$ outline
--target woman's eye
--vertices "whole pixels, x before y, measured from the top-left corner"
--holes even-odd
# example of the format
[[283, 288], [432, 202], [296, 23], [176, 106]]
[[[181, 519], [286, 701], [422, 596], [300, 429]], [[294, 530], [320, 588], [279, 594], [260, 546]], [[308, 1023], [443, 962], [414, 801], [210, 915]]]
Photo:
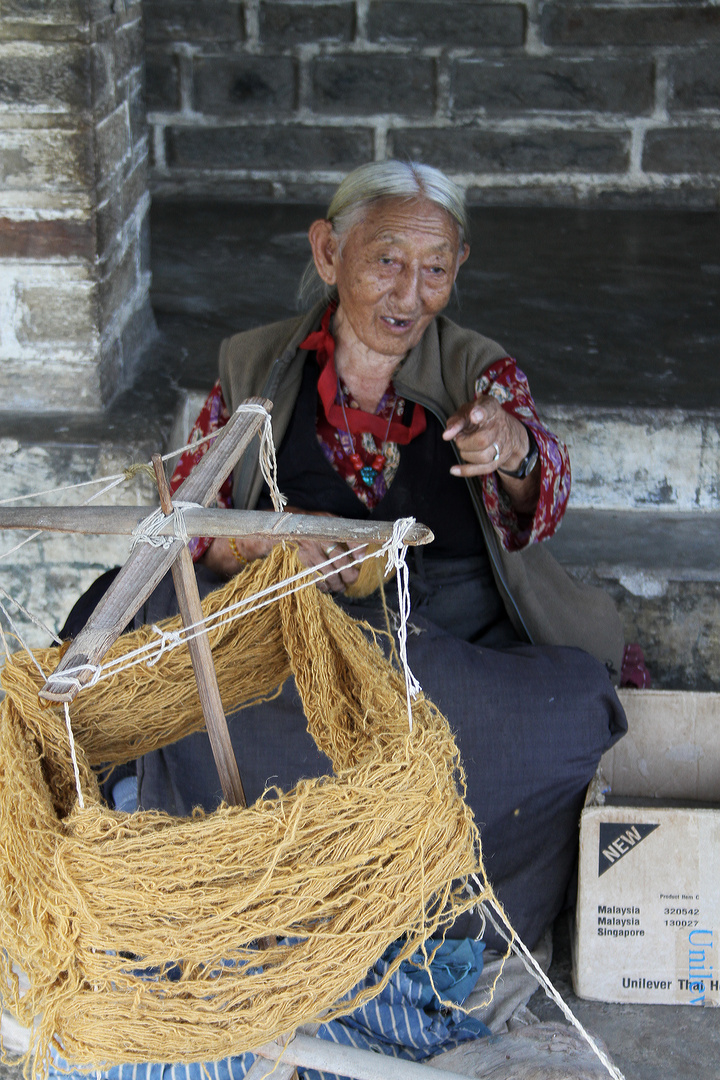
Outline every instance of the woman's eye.
[[445, 268], [441, 266], [432, 266], [428, 269], [430, 269], [430, 273], [434, 276], [443, 276], [446, 272]]
[[380, 256], [379, 262], [383, 265], [391, 265], [393, 261], [392, 256]]

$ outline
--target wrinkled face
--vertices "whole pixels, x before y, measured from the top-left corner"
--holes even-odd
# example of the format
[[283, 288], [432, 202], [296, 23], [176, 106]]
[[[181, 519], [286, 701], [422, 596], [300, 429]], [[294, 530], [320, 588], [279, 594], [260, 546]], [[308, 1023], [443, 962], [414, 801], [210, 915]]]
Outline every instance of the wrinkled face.
[[467, 245], [460, 250], [457, 224], [448, 213], [429, 200], [423, 198], [418, 200], [386, 199], [371, 206], [364, 220], [350, 230], [341, 249], [336, 244], [330, 258], [338, 291], [340, 308], [355, 334], [366, 347], [384, 355], [401, 357], [418, 343], [432, 319], [444, 309], [449, 301], [458, 269], [469, 253]]

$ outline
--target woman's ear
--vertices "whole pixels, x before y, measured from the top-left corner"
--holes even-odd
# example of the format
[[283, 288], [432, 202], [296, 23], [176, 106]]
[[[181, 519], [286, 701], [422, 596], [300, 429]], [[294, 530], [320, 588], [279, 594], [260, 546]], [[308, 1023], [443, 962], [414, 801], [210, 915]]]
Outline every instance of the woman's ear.
[[466, 261], [469, 256], [470, 252], [470, 248], [468, 244], [464, 243], [462, 248], [458, 255], [457, 268], [459, 271], [460, 266]]
[[313, 222], [308, 233], [314, 262], [318, 273], [323, 282], [328, 285], [336, 285], [337, 275], [336, 265], [339, 254], [337, 239], [334, 233], [332, 223], [326, 219], [320, 219]]

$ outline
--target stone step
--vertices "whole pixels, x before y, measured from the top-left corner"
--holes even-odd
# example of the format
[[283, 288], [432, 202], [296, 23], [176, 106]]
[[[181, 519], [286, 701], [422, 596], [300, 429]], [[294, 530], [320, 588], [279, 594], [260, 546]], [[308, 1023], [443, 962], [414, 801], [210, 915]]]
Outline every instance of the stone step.
[[612, 511], [653, 509], [689, 513], [720, 510], [720, 409], [701, 410], [618, 408], [572, 405], [540, 405], [539, 409], [543, 421], [566, 442], [570, 453], [573, 480], [571, 501], [575, 509], [600, 509]]
[[605, 510], [569, 508], [558, 534], [548, 542], [555, 557], [575, 576], [610, 593], [621, 615], [627, 641], [641, 644], [656, 688], [707, 690], [720, 690], [720, 512], [683, 513], [672, 510]]
[[578, 575], [593, 571], [599, 578], [618, 581], [636, 595], [650, 598], [661, 595], [670, 582], [720, 582], [720, 512], [686, 513], [670, 510], [609, 510], [581, 509], [571, 506], [566, 513], [560, 529], [548, 543], [555, 557]]

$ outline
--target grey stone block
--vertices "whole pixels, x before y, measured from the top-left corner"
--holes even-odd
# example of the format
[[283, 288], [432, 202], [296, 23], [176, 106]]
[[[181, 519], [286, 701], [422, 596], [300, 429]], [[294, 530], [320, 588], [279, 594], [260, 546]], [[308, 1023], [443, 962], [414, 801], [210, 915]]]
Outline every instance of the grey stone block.
[[77, 259], [91, 261], [96, 254], [95, 234], [92, 221], [86, 216], [81, 221], [44, 219], [19, 221], [0, 216], [0, 258], [44, 260], [56, 258]]
[[67, 22], [87, 22], [90, 14], [87, 0], [52, 0], [52, 4], [44, 0], [3, 0], [2, 17], [6, 19], [36, 19], [46, 22], [62, 23]]
[[96, 182], [100, 184], [108, 179], [122, 164], [129, 156], [131, 148], [128, 111], [125, 102], [119, 106], [105, 119], [96, 125], [95, 152]]
[[128, 385], [131, 381], [133, 372], [136, 368], [144, 351], [157, 334], [157, 329], [151, 305], [147, 296], [129, 312], [121, 334], [121, 343], [123, 359], [123, 381]]
[[275, 56], [206, 56], [194, 58], [193, 70], [194, 108], [200, 112], [215, 115], [229, 115], [242, 116], [247, 114], [276, 116], [280, 113], [289, 113], [296, 105], [296, 62], [290, 58]]
[[457, 60], [452, 69], [452, 109], [459, 112], [482, 109], [492, 113], [503, 114], [534, 110], [569, 111], [583, 110], [633, 114], [646, 113], [652, 109], [654, 101], [654, 66], [652, 61], [643, 59], [592, 57], [580, 59], [566, 59], [553, 57], [508, 57], [501, 59], [479, 59]]
[[123, 383], [123, 361], [122, 342], [118, 337], [103, 342], [98, 361], [98, 367], [97, 376], [99, 384], [99, 391], [102, 404], [106, 405], [111, 402]]
[[[81, 348], [75, 344], [55, 350], [45, 350], [29, 360], [26, 356], [3, 358], [0, 368], [0, 400], [3, 404], [4, 415], [2, 421], [3, 434], [7, 432], [9, 425], [5, 417], [14, 420], [23, 415], [28, 416], [56, 411], [60, 412], [82, 413], [99, 409], [102, 405], [97, 378], [96, 341], [93, 348]], [[43, 434], [43, 426], [36, 415], [32, 420], [38, 437]]]
[[127, 77], [131, 71], [141, 68], [143, 63], [144, 43], [144, 37], [142, 23], [138, 20], [119, 27], [114, 35], [116, 80], [121, 80]]
[[150, 41], [161, 41], [172, 40], [189, 42], [204, 41], [230, 42], [244, 40], [244, 4], [233, 0], [144, 0], [143, 11], [146, 39]]
[[410, 116], [432, 115], [435, 107], [435, 61], [431, 59], [381, 55], [349, 56], [320, 57], [313, 62], [311, 76], [314, 109], [319, 112], [346, 115], [364, 115], [378, 113], [395, 113]]
[[122, 307], [136, 292], [139, 282], [138, 270], [139, 266], [137, 240], [131, 240], [119, 259], [103, 275], [98, 282], [97, 288], [99, 325], [102, 332], [116, 318]]
[[670, 110], [720, 109], [720, 49], [696, 50], [687, 55], [676, 56], [670, 59], [670, 82], [672, 87], [669, 104]]
[[144, 70], [136, 69], [130, 76], [127, 86], [127, 93], [130, 139], [135, 154], [139, 145], [146, 139], [148, 132], [147, 111], [144, 81]]
[[488, 46], [519, 46], [523, 44], [525, 33], [525, 4], [507, 3], [447, 2], [415, 2], [411, 0], [374, 0], [370, 5], [368, 21], [368, 36], [375, 41], [412, 41], [424, 45], [448, 45], [481, 47]]
[[90, 80], [92, 106], [102, 114], [109, 112], [116, 103], [115, 54], [112, 42], [95, 42], [90, 47]]
[[312, 127], [293, 124], [287, 125], [229, 127], [225, 126], [196, 128], [173, 126], [167, 130], [167, 161], [170, 168], [186, 168], [204, 170], [210, 176], [213, 169], [257, 169], [261, 163], [264, 168], [287, 169], [305, 169], [326, 168], [349, 169], [368, 160], [373, 154], [373, 132], [367, 128]]
[[39, 129], [23, 128], [0, 130], [0, 185], [29, 192], [54, 193], [72, 191], [85, 192], [92, 181], [92, 132], [87, 124], [78, 129], [56, 128]]
[[58, 281], [56, 285], [43, 284], [33, 285], [29, 283], [22, 289], [21, 317], [17, 329], [17, 340], [23, 345], [28, 345], [43, 349], [48, 345], [62, 348], [68, 345], [92, 349], [95, 343], [95, 311], [93, 293], [87, 282], [66, 279]]
[[77, 45], [61, 45], [17, 42], [9, 44], [0, 44], [0, 104], [26, 108], [40, 108], [61, 112], [87, 109], [91, 105], [89, 72], [90, 60], [88, 48]]
[[594, 580], [591, 576], [588, 582], [601, 584], [612, 597], [618, 609], [627, 641], [641, 643], [655, 689], [689, 689], [701, 691], [720, 691], [720, 661], [718, 612], [720, 608], [720, 584], [707, 582], [670, 582], [662, 595], [654, 597], [638, 596], [618, 582]]
[[423, 161], [449, 171], [499, 174], [568, 171], [582, 173], [616, 173], [626, 170], [629, 160], [629, 134], [613, 132], [578, 130], [528, 130], [510, 133], [470, 129], [401, 129], [390, 133], [393, 156]]
[[140, 157], [124, 179], [121, 192], [123, 220], [128, 220], [136, 211], [138, 206], [148, 193], [148, 160], [146, 155]]
[[694, 173], [714, 175], [720, 175], [720, 130], [712, 128], [693, 127], [676, 129], [667, 128], [648, 131], [645, 137], [642, 160], [642, 166], [645, 171], [664, 173]]
[[260, 40], [275, 46], [289, 46], [295, 44], [326, 40], [349, 41], [353, 39], [355, 31], [355, 5], [349, 2], [324, 4], [275, 2], [265, 0], [259, 5]]
[[102, 262], [108, 259], [114, 247], [118, 244], [125, 218], [123, 211], [121, 190], [116, 187], [105, 201], [98, 206], [95, 215], [97, 246], [97, 258]]
[[151, 274], [151, 237], [150, 208], [148, 203], [147, 209], [139, 225], [138, 234], [139, 262], [140, 274]]
[[698, 3], [688, 0], [688, 2], [638, 4], [634, 3], [547, 3], [542, 11], [541, 24], [543, 40], [550, 45], [597, 46], [619, 45], [636, 46], [659, 45], [695, 45], [705, 42], [720, 42], [720, 7], [714, 4]]
[[172, 112], [177, 110], [180, 105], [180, 90], [178, 64], [177, 58], [171, 51], [149, 48], [146, 53], [145, 62], [145, 97], [148, 111]]

